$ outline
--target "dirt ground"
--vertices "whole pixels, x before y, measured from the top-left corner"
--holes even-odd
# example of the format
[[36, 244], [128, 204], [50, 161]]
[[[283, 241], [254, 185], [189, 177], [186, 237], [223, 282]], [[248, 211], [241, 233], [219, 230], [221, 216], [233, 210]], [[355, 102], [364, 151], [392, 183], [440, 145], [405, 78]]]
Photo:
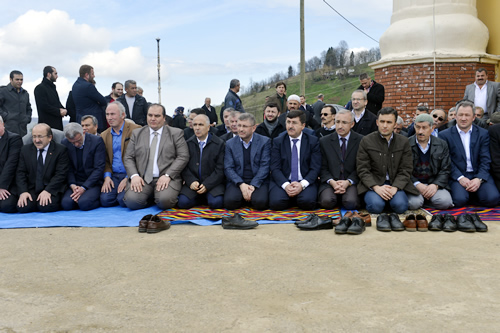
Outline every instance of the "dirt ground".
[[488, 223], [490, 231], [486, 233], [402, 232], [382, 233], [371, 227], [361, 236], [335, 235], [333, 230], [300, 231], [293, 225], [262, 225], [252, 231], [224, 230], [219, 226], [174, 225], [170, 230], [151, 235], [138, 233], [136, 228], [55, 228], [0, 230], [0, 332], [336, 332], [498, 332], [500, 325], [500, 289], [499, 276], [500, 224]]

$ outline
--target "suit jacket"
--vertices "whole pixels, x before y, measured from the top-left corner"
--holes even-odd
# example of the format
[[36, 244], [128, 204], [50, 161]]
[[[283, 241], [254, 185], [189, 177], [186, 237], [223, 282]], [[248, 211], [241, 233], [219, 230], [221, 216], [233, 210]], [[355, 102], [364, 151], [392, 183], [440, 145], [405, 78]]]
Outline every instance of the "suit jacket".
[[495, 125], [491, 126], [488, 130], [490, 138], [490, 154], [491, 158], [490, 173], [496, 181], [500, 181], [500, 148], [499, 150], [500, 144], [500, 124]]
[[218, 196], [224, 194], [225, 185], [224, 166], [225, 142], [214, 134], [210, 134], [208, 139], [203, 149], [201, 164], [201, 180], [199, 177], [200, 151], [199, 144], [195, 135], [186, 141], [189, 151], [190, 158], [187, 165], [182, 172], [182, 177], [185, 182], [181, 190], [181, 193], [192, 199], [198, 194], [189, 188], [192, 183], [196, 181], [204, 185], [209, 193], [213, 196]]
[[85, 115], [92, 115], [96, 117], [98, 121], [98, 131], [101, 132], [105, 130], [107, 122], [106, 121], [104, 108], [105, 108], [107, 104], [105, 98], [96, 89], [95, 85], [79, 77], [72, 87], [72, 96], [76, 109], [76, 122], [81, 123], [81, 118]]
[[[235, 137], [235, 135], [231, 132], [229, 132], [219, 137], [221, 138], [221, 139], [226, 142], [231, 139]], [[238, 137], [237, 134], [236, 137]]]
[[[254, 176], [249, 185], [259, 188], [264, 183], [268, 183], [270, 160], [271, 144], [269, 138], [254, 133], [251, 146], [251, 153], [250, 160], [251, 166]], [[227, 141], [226, 145], [224, 163], [224, 169], [227, 180], [236, 185], [243, 182], [244, 161], [243, 150], [244, 149], [239, 137], [236, 137]]]
[[128, 104], [126, 100], [126, 94], [124, 94], [116, 100], [121, 103], [125, 107], [126, 113], [126, 118], [131, 119], [137, 124], [143, 126], [147, 124], [146, 117], [147, 119], [147, 113], [149, 106], [145, 98], [138, 94], [136, 94], [132, 112], [132, 117], [130, 116], [130, 112]]
[[322, 101], [318, 99], [312, 106], [313, 110], [313, 113], [312, 113], [315, 120], [320, 123], [321, 121], [321, 116], [320, 114], [322, 109], [325, 105], [326, 104]]
[[[428, 184], [435, 184], [442, 188], [449, 189], [448, 183], [450, 174], [450, 156], [448, 146], [446, 142], [440, 138], [430, 135], [430, 152], [429, 171], [430, 177], [428, 180]], [[413, 158], [413, 165], [414, 171], [418, 161], [421, 151], [417, 144], [415, 135], [408, 139], [411, 147]], [[413, 176], [412, 172], [411, 179], [412, 183], [419, 181]]]
[[16, 172], [18, 165], [20, 151], [23, 144], [20, 135], [5, 130], [4, 134], [0, 140], [0, 189], [8, 190], [12, 194], [17, 194], [15, 180]]
[[[372, 80], [373, 82], [373, 86], [371, 86], [370, 90], [367, 95], [367, 98], [368, 102], [366, 108], [374, 114], [377, 115], [378, 111], [382, 108], [382, 105], [385, 99], [385, 89], [383, 85], [376, 82], [376, 81]], [[361, 85], [357, 88], [360, 90], [364, 90], [363, 86]]]
[[[314, 134], [310, 134], [303, 131], [302, 134], [302, 139], [300, 143], [300, 172], [303, 178], [308, 181], [312, 186], [317, 180], [321, 170], [321, 154], [319, 140]], [[271, 155], [271, 176], [275, 184], [281, 187], [285, 182], [289, 182], [289, 178], [291, 173], [291, 160], [292, 156], [290, 138], [288, 134], [285, 131], [284, 134], [279, 136], [273, 140]]]
[[[500, 111], [500, 83], [496, 82], [487, 81], [486, 86], [487, 84], [487, 110], [485, 110], [485, 113], [488, 113], [489, 116], [495, 112]], [[475, 101], [475, 90], [476, 88], [474, 83], [466, 86], [463, 99], [469, 100], [473, 102]]]
[[[100, 134], [104, 142], [106, 151], [106, 157], [105, 164], [104, 173], [108, 172], [112, 173], [113, 151], [113, 147], [112, 136], [111, 131], [113, 130], [111, 127]], [[122, 161], [124, 161], [125, 153], [133, 130], [142, 127], [139, 125], [135, 124], [125, 121], [124, 126], [122, 133], [121, 146], [121, 155]]]
[[[171, 179], [169, 186], [178, 191], [180, 191], [182, 183], [181, 173], [189, 161], [189, 153], [187, 145], [184, 139], [182, 130], [164, 125], [159, 143], [157, 162], [160, 176], [168, 174]], [[145, 126], [133, 131], [125, 154], [124, 163], [127, 173], [129, 177], [136, 174], [144, 178], [149, 158], [150, 138], [150, 126]]]
[[[488, 131], [472, 124], [472, 131], [470, 141], [470, 156], [473, 169], [473, 178], [479, 178], [487, 181], [491, 175], [489, 174], [491, 159], [490, 155], [489, 138]], [[446, 141], [449, 148], [451, 160], [451, 173], [450, 177], [452, 181], [457, 181], [458, 178], [466, 173], [466, 158], [465, 151], [460, 136], [456, 127], [452, 127], [439, 133], [440, 138]]]
[[62, 117], [59, 110], [63, 107], [60, 101], [59, 97], [55, 84], [46, 78], [43, 78], [42, 82], [35, 88], [34, 93], [39, 118], [37, 123], [45, 123], [51, 127], [56, 129], [63, 130], [63, 124]]
[[76, 149], [80, 149], [75, 147], [66, 138], [61, 142], [68, 150], [69, 162], [68, 183], [69, 185], [73, 184], [83, 186], [87, 189], [96, 186], [102, 185], [104, 169], [106, 161], [106, 152], [104, 142], [102, 137], [86, 133], [83, 148], [83, 157], [82, 157], [84, 172], [79, 176], [86, 179], [84, 183], [77, 182], [76, 177], [78, 171]]
[[215, 123], [216, 125], [218, 121], [218, 117], [216, 113], [216, 109], [212, 106], [210, 105], [207, 109], [207, 107], [205, 104], [201, 107], [204, 111], [205, 109], [206, 114], [209, 118], [211, 124]]
[[[43, 177], [44, 189], [53, 196], [64, 193], [67, 187], [66, 181], [69, 167], [69, 161], [66, 147], [60, 144], [51, 141], [46, 156], [43, 171]], [[35, 191], [36, 187], [37, 165], [37, 149], [33, 143], [22, 147], [16, 177], [16, 181], [19, 195], [25, 192]]]
[[340, 141], [337, 133], [320, 138], [320, 146], [322, 157], [322, 164], [321, 168], [319, 193], [331, 186], [326, 183], [329, 179], [340, 180], [341, 164], [343, 163], [345, 180], [350, 179], [356, 185], [359, 181], [356, 169], [356, 158], [359, 145], [363, 136], [355, 132], [351, 131], [347, 147], [345, 160], [342, 162], [342, 156], [340, 146]]
[[369, 134], [378, 130], [377, 123], [376, 125], [377, 116], [376, 116], [371, 112], [367, 109], [365, 107], [365, 111], [363, 117], [358, 121], [360, 122], [355, 122], [354, 126], [353, 126], [352, 130], [364, 136], [368, 135]]
[[217, 134], [217, 136], [221, 137], [222, 136], [227, 133], [229, 132], [227, 130], [224, 123], [223, 123], [220, 125], [216, 126]]

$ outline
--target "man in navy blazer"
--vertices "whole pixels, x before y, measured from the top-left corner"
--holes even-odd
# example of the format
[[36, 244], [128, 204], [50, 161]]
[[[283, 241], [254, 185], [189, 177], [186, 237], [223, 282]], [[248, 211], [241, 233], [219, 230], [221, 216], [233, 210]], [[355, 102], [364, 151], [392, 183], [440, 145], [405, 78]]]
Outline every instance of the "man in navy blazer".
[[105, 109], [107, 104], [106, 100], [97, 90], [95, 86], [94, 76], [94, 69], [88, 65], [82, 65], [79, 70], [80, 77], [78, 77], [72, 88], [72, 96], [76, 109], [76, 122], [80, 124], [81, 118], [85, 115], [92, 115], [96, 117], [98, 121], [98, 132], [101, 133], [106, 129]]
[[61, 205], [64, 210], [72, 210], [78, 208], [83, 211], [91, 210], [99, 207], [101, 187], [103, 182], [102, 175], [104, 171], [106, 156], [104, 141], [100, 136], [93, 135], [88, 133], [84, 135], [82, 126], [77, 123], [69, 123], [65, 128], [65, 139], [61, 142], [68, 150], [69, 162], [68, 182], [69, 188], [65, 193], [62, 200]]
[[321, 168], [321, 154], [319, 140], [314, 134], [310, 134], [303, 131], [306, 123], [306, 116], [304, 112], [300, 110], [288, 111], [286, 122], [286, 132], [273, 140], [273, 145], [271, 153], [271, 178], [269, 200], [270, 209], [279, 211], [287, 208], [295, 204], [301, 209], [306, 210], [311, 210], [315, 209], [318, 189], [317, 185], [317, 181]]
[[500, 83], [488, 81], [487, 72], [485, 68], [479, 68], [476, 72], [475, 77], [476, 79], [474, 83], [467, 85], [464, 94], [464, 99], [471, 101], [477, 106], [483, 107], [485, 113], [483, 117], [487, 119], [495, 112], [500, 111]]
[[449, 147], [451, 162], [451, 168], [450, 185], [453, 202], [456, 207], [461, 207], [467, 204], [470, 198], [472, 202], [485, 207], [493, 207], [497, 205], [499, 200], [500, 195], [489, 172], [491, 159], [489, 149], [489, 138], [488, 131], [473, 125], [474, 115], [474, 104], [468, 101], [462, 101], [457, 105], [456, 126], [450, 128], [440, 133], [440, 138], [446, 141]]
[[53, 141], [51, 128], [46, 124], [42, 123], [34, 126], [32, 130], [32, 136], [33, 144], [24, 145], [21, 149], [16, 177], [16, 181], [19, 194], [17, 205], [18, 212], [23, 213], [31, 212], [37, 210], [43, 212], [51, 212], [59, 210], [62, 196], [66, 189], [66, 182], [69, 162], [66, 147]]
[[269, 174], [270, 154], [271, 146], [270, 139], [261, 135], [254, 133], [256, 128], [255, 119], [250, 113], [244, 113], [239, 116], [238, 123], [238, 130], [239, 136], [231, 139], [226, 142], [226, 147], [224, 161], [224, 169], [227, 180], [224, 202], [225, 208], [232, 210], [241, 207], [244, 202], [250, 203], [255, 209], [262, 210], [267, 209], [268, 205]]

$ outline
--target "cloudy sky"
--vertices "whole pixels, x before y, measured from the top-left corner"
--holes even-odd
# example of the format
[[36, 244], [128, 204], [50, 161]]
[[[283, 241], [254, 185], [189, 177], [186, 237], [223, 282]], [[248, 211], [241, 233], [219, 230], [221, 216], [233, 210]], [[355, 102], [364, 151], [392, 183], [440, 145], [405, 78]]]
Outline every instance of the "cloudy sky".
[[[27, 0], [5, 3], [0, 14], [0, 84], [9, 84], [9, 72], [15, 68], [24, 72], [24, 86], [30, 94], [31, 102], [35, 105], [33, 94], [34, 87], [41, 82], [43, 66], [50, 65], [56, 67], [60, 76], [56, 84], [63, 106], [77, 76], [80, 65], [89, 64], [94, 66], [98, 90], [104, 95], [109, 94], [112, 82], [134, 79], [144, 88], [146, 100], [158, 102], [157, 77], [157, 37], [161, 38], [160, 46], [161, 60], [161, 100], [170, 115], [178, 105], [190, 108], [202, 106], [205, 96], [211, 97], [214, 105], [223, 101], [231, 79], [238, 78], [245, 87], [251, 80], [260, 81], [280, 71], [286, 72], [289, 65], [296, 66], [300, 59], [299, 0], [235, 0], [139, 1], [89, 0], [83, 1]], [[340, 17], [322, 0], [305, 0], [306, 59], [316, 56], [331, 46], [337, 46], [340, 40], [345, 40], [354, 49], [375, 47], [379, 45], [359, 32]], [[389, 25], [392, 9], [392, 0], [367, 1], [363, 0], [326, 0], [329, 4], [377, 41]]]

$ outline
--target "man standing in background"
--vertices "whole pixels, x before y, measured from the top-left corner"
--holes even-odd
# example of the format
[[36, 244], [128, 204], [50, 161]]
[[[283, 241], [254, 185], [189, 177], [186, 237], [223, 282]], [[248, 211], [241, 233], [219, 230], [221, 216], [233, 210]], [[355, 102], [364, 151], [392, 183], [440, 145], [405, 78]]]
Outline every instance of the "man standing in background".
[[43, 70], [43, 78], [41, 83], [35, 88], [34, 93], [38, 115], [38, 123], [45, 123], [54, 129], [63, 130], [63, 125], [62, 118], [67, 115], [67, 110], [62, 105], [59, 98], [58, 93], [54, 84], [58, 77], [57, 70], [51, 66], [46, 66]]
[[22, 137], [27, 134], [27, 125], [31, 122], [32, 110], [29, 100], [29, 95], [27, 91], [22, 88], [23, 80], [23, 74], [17, 70], [13, 70], [10, 74], [10, 83], [6, 86], [0, 87], [0, 115], [3, 119], [6, 130], [18, 134]]

